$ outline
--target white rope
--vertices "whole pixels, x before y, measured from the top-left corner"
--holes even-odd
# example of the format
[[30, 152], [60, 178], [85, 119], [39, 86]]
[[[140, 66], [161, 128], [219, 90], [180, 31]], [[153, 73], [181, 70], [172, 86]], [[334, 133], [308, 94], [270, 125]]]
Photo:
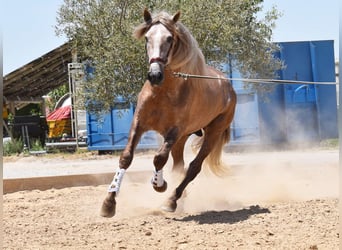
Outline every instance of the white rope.
[[277, 84], [302, 84], [300, 85], [307, 84], [314, 84], [331, 85], [335, 85], [338, 83], [334, 82], [322, 82], [302, 81], [289, 80], [269, 79], [255, 79], [237, 78], [233, 78], [217, 77], [213, 76], [197, 75], [188, 74], [179, 72], [174, 72], [176, 73], [173, 73], [175, 77], [180, 77], [185, 79], [186, 81], [188, 78], [207, 79], [226, 80], [235, 81], [239, 81], [251, 83], [256, 83]]

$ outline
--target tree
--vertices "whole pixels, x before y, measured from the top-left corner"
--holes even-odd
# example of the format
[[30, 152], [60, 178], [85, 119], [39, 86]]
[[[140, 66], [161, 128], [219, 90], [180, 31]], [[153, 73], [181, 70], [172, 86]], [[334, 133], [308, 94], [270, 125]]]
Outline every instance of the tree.
[[60, 98], [64, 96], [64, 95], [68, 93], [68, 89], [67, 84], [64, 84], [49, 92], [47, 95], [49, 97], [46, 101], [47, 107], [48, 105], [49, 110], [54, 110], [56, 105]]
[[113, 104], [114, 97], [121, 96], [133, 102], [146, 77], [147, 70], [146, 55], [143, 41], [136, 41], [132, 36], [134, 28], [143, 21], [142, 12], [145, 7], [154, 12], [165, 10], [172, 14], [178, 10], [182, 11], [181, 20], [189, 29], [197, 40], [208, 63], [219, 67], [222, 62], [227, 62], [227, 56], [244, 75], [250, 77], [270, 77], [282, 64], [272, 57], [277, 48], [271, 41], [272, 29], [279, 14], [274, 7], [259, 21], [256, 14], [262, 10], [262, 0], [217, 0], [213, 1], [203, 0], [78, 0], [64, 0], [64, 4], [59, 8], [56, 28], [57, 34], [65, 34], [71, 42], [83, 59], [90, 59], [96, 69], [94, 77], [85, 82], [83, 93], [87, 103], [87, 108], [93, 111], [108, 110]]

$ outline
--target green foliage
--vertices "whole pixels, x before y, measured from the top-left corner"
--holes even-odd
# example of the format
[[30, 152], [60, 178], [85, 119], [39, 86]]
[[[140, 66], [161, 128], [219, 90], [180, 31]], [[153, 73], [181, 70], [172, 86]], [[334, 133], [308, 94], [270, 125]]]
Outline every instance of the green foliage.
[[330, 149], [338, 149], [339, 147], [339, 141], [336, 137], [336, 139], [327, 139], [320, 142], [320, 147]]
[[165, 10], [172, 14], [178, 10], [182, 13], [180, 21], [186, 25], [197, 40], [202, 49], [207, 61], [217, 67], [223, 62], [227, 62], [227, 54], [231, 61], [238, 62], [235, 66], [247, 77], [267, 77], [272, 76], [276, 69], [280, 69], [281, 63], [273, 58], [273, 52], [278, 49], [271, 43], [272, 29], [279, 14], [274, 7], [268, 11], [262, 20], [258, 19], [256, 14], [262, 10], [262, 0], [218, 0], [214, 1], [202, 0], [102, 0], [65, 0], [58, 13], [56, 30], [57, 34], [64, 34], [68, 37], [83, 59], [89, 59], [97, 67], [93, 78], [84, 83], [83, 99], [87, 102], [88, 108], [97, 112], [109, 109], [113, 104], [113, 96], [122, 96], [131, 101], [135, 101], [136, 96], [146, 77], [147, 70], [146, 55], [143, 41], [136, 41], [132, 36], [133, 28], [143, 21], [142, 12], [146, 6], [153, 12]]
[[[15, 139], [14, 139], [3, 144], [3, 156], [17, 155], [18, 154], [22, 153], [24, 150], [24, 144], [22, 139], [21, 138]], [[41, 143], [42, 142], [38, 139], [34, 140], [30, 143], [30, 151], [40, 151], [44, 150], [44, 148]]]
[[31, 145], [30, 150], [33, 151], [40, 151], [44, 150], [44, 146], [43, 148], [41, 141], [38, 139], [35, 140], [34, 139], [32, 143], [31, 141]]
[[67, 93], [69, 92], [67, 84], [64, 84], [53, 90], [48, 93], [49, 98], [46, 102], [50, 110], [54, 110], [55, 106], [59, 99]]
[[31, 115], [41, 115], [40, 106], [40, 104], [32, 103], [29, 104], [21, 108], [16, 110], [15, 114], [18, 116]]
[[24, 145], [22, 140], [20, 139], [15, 139], [8, 142], [4, 143], [3, 148], [3, 156], [8, 156], [16, 154], [20, 154], [23, 150]]

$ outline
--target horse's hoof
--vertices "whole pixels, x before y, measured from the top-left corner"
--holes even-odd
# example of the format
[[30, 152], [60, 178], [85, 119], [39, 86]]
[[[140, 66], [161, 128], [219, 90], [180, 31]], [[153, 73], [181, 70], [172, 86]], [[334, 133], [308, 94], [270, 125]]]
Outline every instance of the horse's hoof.
[[164, 182], [162, 186], [160, 187], [159, 187], [155, 185], [153, 185], [154, 190], [158, 192], [165, 192], [167, 189], [167, 183], [164, 179]]
[[116, 203], [115, 199], [113, 200], [105, 199], [103, 202], [101, 209], [100, 214], [102, 217], [110, 218], [114, 216], [115, 215], [116, 207]]
[[176, 208], [177, 208], [177, 204], [176, 201], [170, 200], [169, 200], [160, 208], [164, 211], [169, 212], [175, 212]]

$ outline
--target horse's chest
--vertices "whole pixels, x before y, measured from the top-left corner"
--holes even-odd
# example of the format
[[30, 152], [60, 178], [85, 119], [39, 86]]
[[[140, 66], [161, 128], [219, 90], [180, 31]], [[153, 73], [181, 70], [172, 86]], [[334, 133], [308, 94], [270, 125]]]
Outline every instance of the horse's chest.
[[172, 87], [166, 84], [160, 87], [152, 87], [149, 85], [145, 85], [139, 96], [137, 111], [140, 122], [150, 129], [161, 131], [166, 129], [171, 126], [176, 126], [180, 122], [184, 123], [185, 116], [189, 113], [188, 109], [190, 106], [188, 102], [192, 99], [188, 97], [190, 92], [188, 86], [184, 85], [178, 85], [177, 88]]
[[175, 113], [176, 114], [178, 109], [176, 103], [169, 100], [167, 98], [163, 99], [154, 99], [154, 98], [148, 101], [147, 102], [145, 106], [144, 104], [144, 109], [142, 112], [144, 113], [145, 119], [148, 119], [153, 121], [157, 121], [172, 120], [172, 119]]
[[145, 99], [141, 106], [139, 110], [139, 114], [140, 120], [144, 122], [148, 126], [153, 129], [158, 130], [162, 127], [173, 126], [179, 118], [185, 112], [184, 108], [184, 104], [182, 102], [179, 98], [174, 96], [170, 96], [166, 94], [167, 95], [152, 95]]

